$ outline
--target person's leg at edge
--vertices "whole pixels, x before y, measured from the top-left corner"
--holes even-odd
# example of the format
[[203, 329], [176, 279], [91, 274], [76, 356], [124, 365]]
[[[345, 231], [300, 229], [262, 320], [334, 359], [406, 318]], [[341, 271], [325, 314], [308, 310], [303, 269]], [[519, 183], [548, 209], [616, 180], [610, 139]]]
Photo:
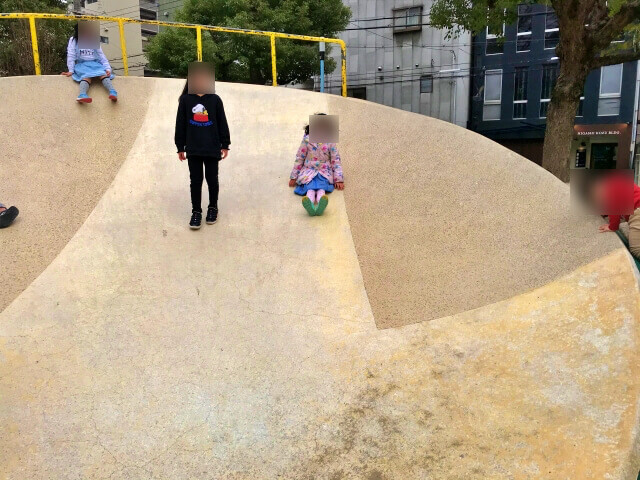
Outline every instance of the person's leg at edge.
[[302, 202], [303, 206], [307, 212], [311, 216], [315, 216], [315, 208], [314, 204], [315, 200], [315, 196], [316, 190], [308, 190], [305, 196], [303, 197]]
[[629, 248], [631, 252], [636, 258], [640, 258], [640, 208], [635, 210], [635, 211], [629, 218], [628, 225], [629, 223]]
[[323, 215], [323, 214], [325, 210], [328, 205], [328, 197], [323, 190], [323, 194], [322, 196], [318, 195], [318, 205], [316, 211], [316, 215], [319, 216]]
[[105, 88], [109, 93], [109, 98], [114, 101], [116, 101], [118, 97], [117, 96], [117, 92], [113, 86], [113, 85], [110, 78], [109, 77], [105, 77], [100, 80]]
[[192, 211], [202, 213], [201, 199], [202, 193], [202, 186], [204, 177], [203, 172], [203, 167], [204, 163], [202, 157], [192, 156], [188, 157], [188, 161], [190, 176], [190, 187], [192, 207]]
[[90, 86], [90, 79], [82, 79], [80, 82], [79, 87], [80, 85], [80, 90], [77, 99], [80, 102], [86, 103], [90, 103], [91, 99], [88, 95], [88, 91]]
[[204, 159], [205, 175], [209, 192], [209, 202], [206, 220], [208, 224], [212, 224], [217, 221], [219, 188], [219, 181], [218, 172], [219, 162], [218, 158], [208, 157]]
[[306, 195], [314, 205], [316, 202], [316, 191], [314, 190], [308, 190], [306, 194]]
[[219, 160], [212, 157], [208, 157], [204, 159], [205, 175], [209, 192], [209, 208], [213, 208], [217, 210], [218, 204], [219, 187], [218, 168]]

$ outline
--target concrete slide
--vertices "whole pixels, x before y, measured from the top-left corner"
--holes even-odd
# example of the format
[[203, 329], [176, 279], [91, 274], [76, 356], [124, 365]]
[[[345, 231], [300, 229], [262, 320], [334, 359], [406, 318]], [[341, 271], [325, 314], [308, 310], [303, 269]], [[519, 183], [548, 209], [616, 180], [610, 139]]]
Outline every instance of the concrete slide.
[[[0, 103], [0, 200], [21, 207], [20, 221], [0, 233], [0, 479], [27, 479], [636, 479], [640, 465], [640, 296], [637, 270], [615, 234], [596, 234], [598, 221], [570, 215], [568, 187], [532, 163], [476, 134], [433, 119], [361, 101], [289, 89], [217, 83], [232, 129], [232, 153], [222, 164], [219, 224], [191, 232], [187, 166], [177, 160], [173, 143], [174, 120], [181, 80], [118, 78], [121, 101], [112, 106], [101, 89], [93, 87], [94, 103], [83, 106], [74, 104], [75, 85], [66, 78], [0, 78], [0, 91], [11, 92]], [[318, 111], [339, 115], [346, 190], [332, 193], [325, 217], [309, 218], [286, 182], [307, 116]]]

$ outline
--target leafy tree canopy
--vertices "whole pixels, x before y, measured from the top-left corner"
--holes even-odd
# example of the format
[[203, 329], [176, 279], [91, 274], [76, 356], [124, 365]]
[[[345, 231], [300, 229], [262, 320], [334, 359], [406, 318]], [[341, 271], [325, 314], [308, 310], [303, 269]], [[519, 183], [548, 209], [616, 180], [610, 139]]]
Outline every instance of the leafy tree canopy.
[[[29, 75], [34, 73], [34, 68], [29, 27], [27, 20], [1, 20], [0, 25], [0, 76], [19, 75]], [[72, 22], [60, 20], [36, 20], [41, 66], [43, 74], [55, 74], [66, 70], [66, 45], [73, 28]], [[16, 12], [33, 12], [66, 13], [66, 3], [60, 0], [0, 0], [0, 11], [5, 13]]]
[[[339, 0], [186, 0], [183, 8], [176, 13], [176, 20], [180, 22], [282, 32], [317, 36], [334, 37], [346, 27], [351, 14], [350, 9]], [[216, 76], [219, 80], [263, 84], [271, 79], [270, 40], [265, 37], [210, 32], [210, 35], [203, 35], [203, 60], [211, 62], [216, 66]], [[195, 31], [180, 29], [164, 29], [150, 43], [147, 50], [151, 68], [173, 76], [185, 76], [189, 63], [196, 59]], [[319, 71], [318, 48], [317, 43], [277, 39], [277, 52], [278, 83], [299, 82], [306, 80]], [[328, 57], [325, 68], [329, 73], [335, 69], [336, 63]]]

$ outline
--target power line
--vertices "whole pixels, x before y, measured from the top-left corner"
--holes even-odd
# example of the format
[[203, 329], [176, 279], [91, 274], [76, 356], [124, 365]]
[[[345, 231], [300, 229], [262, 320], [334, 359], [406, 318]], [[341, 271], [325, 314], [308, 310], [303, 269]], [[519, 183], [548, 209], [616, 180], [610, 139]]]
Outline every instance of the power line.
[[[485, 71], [473, 71], [477, 68], [471, 67], [469, 68], [463, 68], [448, 72], [420, 72], [393, 74], [392, 73], [384, 75], [374, 72], [359, 74], [354, 74], [348, 75], [348, 79], [375, 78], [377, 76], [381, 76], [385, 78], [389, 77], [398, 79], [415, 78], [428, 76], [436, 79], [449, 78], [455, 74], [456, 75], [465, 74], [464, 77], [482, 77], [486, 75]], [[545, 64], [528, 68], [527, 72], [531, 73], [532, 72], [544, 71], [548, 68], [557, 66], [557, 64]], [[328, 81], [335, 81], [340, 83], [342, 81], [335, 76], [327, 76]], [[502, 76], [512, 75], [516, 72], [506, 72], [502, 69]]]
[[[394, 39], [377, 33], [369, 30], [368, 28], [362, 28], [362, 30], [367, 31], [367, 33], [378, 36], [387, 40], [394, 42]], [[413, 46], [413, 43], [402, 42], [401, 45], [406, 46]], [[459, 50], [461, 50], [465, 53], [469, 55], [471, 55], [471, 53], [466, 51], [462, 49]], [[359, 27], [355, 22], [351, 21], [350, 22]]]
[[[484, 41], [473, 41], [469, 43], [445, 44], [420, 44], [404, 42], [402, 45], [423, 48], [450, 48], [464, 46], [484, 45], [488, 43], [485, 39]], [[549, 39], [541, 38], [523, 38], [526, 36], [521, 35], [522, 38], [515, 40], [502, 40], [498, 42], [499, 45], [523, 42], [543, 42]], [[364, 48], [379, 49], [387, 49], [396, 48], [396, 45], [384, 47], [386, 46], [377, 47], [379, 46], [350, 46], [347, 43], [347, 48], [352, 49]]]

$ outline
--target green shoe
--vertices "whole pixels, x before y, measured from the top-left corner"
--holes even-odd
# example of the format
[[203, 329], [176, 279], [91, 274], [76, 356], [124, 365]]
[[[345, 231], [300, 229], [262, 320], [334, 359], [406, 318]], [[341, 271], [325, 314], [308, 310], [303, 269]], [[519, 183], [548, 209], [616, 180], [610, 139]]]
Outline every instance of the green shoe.
[[315, 214], [317, 216], [321, 216], [324, 212], [326, 208], [328, 205], [328, 196], [324, 194], [320, 200], [316, 209]]
[[309, 216], [316, 216], [316, 210], [313, 205], [313, 204], [309, 198], [309, 197], [305, 196], [302, 200], [302, 204], [306, 211], [308, 212]]

